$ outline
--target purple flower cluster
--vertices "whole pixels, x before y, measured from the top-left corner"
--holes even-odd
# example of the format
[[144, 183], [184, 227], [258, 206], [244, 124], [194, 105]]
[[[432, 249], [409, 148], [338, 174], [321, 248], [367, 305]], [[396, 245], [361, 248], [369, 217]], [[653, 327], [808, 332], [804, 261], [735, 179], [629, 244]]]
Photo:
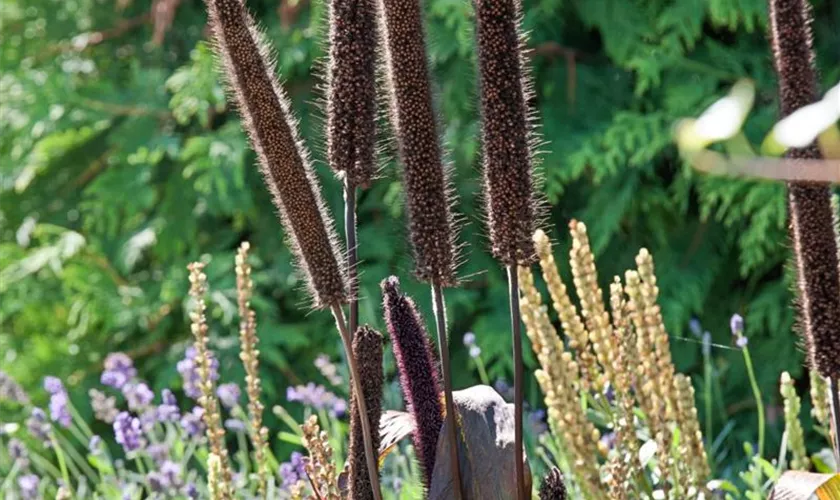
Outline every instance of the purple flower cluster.
[[44, 380], [44, 388], [50, 395], [49, 410], [50, 408], [50, 416], [53, 421], [66, 428], [70, 426], [72, 420], [69, 410], [69, 399], [66, 391], [60, 379], [48, 375]]
[[156, 416], [158, 421], [163, 422], [174, 422], [179, 420], [180, 416], [180, 412], [177, 401], [173, 393], [168, 389], [163, 389], [161, 393], [162, 403], [156, 408]]
[[0, 371], [0, 400], [5, 400], [22, 404], [29, 404], [29, 397], [20, 385], [9, 375], [1, 370]]
[[306, 479], [305, 462], [303, 455], [298, 452], [293, 452], [288, 462], [281, 463], [279, 469], [279, 473], [282, 480], [282, 487], [284, 490], [288, 490], [298, 482]]
[[21, 498], [25, 500], [35, 499], [39, 498], [39, 492], [38, 492], [40, 480], [35, 474], [29, 474], [21, 475], [17, 481], [18, 486], [20, 490]]
[[464, 334], [462, 339], [464, 344], [468, 349], [469, 354], [470, 358], [474, 359], [478, 358], [481, 354], [481, 349], [476, 343], [476, 335], [472, 332], [468, 332]]
[[748, 344], [748, 338], [744, 334], [744, 321], [743, 317], [739, 314], [734, 314], [730, 320], [730, 327], [732, 334], [735, 338], [736, 345], [743, 350]]
[[104, 362], [104, 370], [99, 381], [104, 385], [118, 389], [122, 389], [124, 385], [136, 377], [137, 372], [130, 357], [125, 354], [120, 352], [108, 354]]
[[[199, 366], [196, 360], [197, 351], [192, 345], [185, 350], [185, 358], [177, 363], [177, 369], [183, 380], [183, 389], [185, 394], [192, 399], [198, 399], [201, 395], [200, 383], [201, 379], [198, 370]], [[218, 360], [213, 357], [212, 352], [208, 353], [211, 358], [211, 368], [210, 379], [214, 381], [218, 380], [219, 376], [218, 371]]]
[[338, 373], [338, 367], [330, 361], [329, 357], [325, 354], [320, 354], [314, 361], [315, 366], [319, 371], [329, 382], [331, 384], [335, 386], [340, 386], [344, 382]]
[[149, 472], [146, 477], [149, 488], [152, 492], [161, 493], [165, 493], [179, 488], [181, 484], [181, 467], [179, 464], [169, 460], [165, 460], [161, 465], [159, 470]]
[[29, 464], [29, 456], [28, 451], [24, 443], [18, 439], [14, 438], [9, 440], [7, 447], [9, 456], [16, 465], [17, 463], [20, 469], [26, 469]]
[[345, 415], [347, 409], [347, 405], [346, 401], [340, 398], [333, 393], [329, 391], [322, 385], [317, 385], [311, 382], [306, 385], [291, 386], [287, 388], [287, 400], [290, 402], [299, 402], [314, 409], [319, 410], [327, 409], [330, 415], [334, 417], [341, 417]]
[[102, 392], [96, 389], [91, 389], [88, 393], [95, 418], [111, 425], [119, 412], [116, 407], [116, 398], [112, 396], [107, 396]]
[[32, 409], [30, 416], [26, 419], [26, 425], [30, 435], [44, 443], [49, 444], [49, 435], [51, 428], [51, 426], [43, 409], [36, 407]]
[[118, 414], [113, 424], [113, 428], [116, 442], [121, 445], [126, 453], [137, 450], [145, 446], [145, 441], [140, 420], [127, 412], [123, 411]]
[[227, 408], [231, 409], [237, 405], [241, 395], [241, 389], [234, 383], [226, 383], [218, 386], [216, 393], [222, 405]]
[[204, 410], [199, 406], [195, 406], [191, 412], [186, 413], [181, 417], [180, 422], [182, 429], [186, 432], [189, 437], [194, 438], [201, 437], [204, 433], [204, 425], [203, 420]]
[[154, 393], [145, 382], [129, 382], [124, 385], [122, 390], [129, 408], [135, 411], [145, 410], [150, 405], [154, 398]]

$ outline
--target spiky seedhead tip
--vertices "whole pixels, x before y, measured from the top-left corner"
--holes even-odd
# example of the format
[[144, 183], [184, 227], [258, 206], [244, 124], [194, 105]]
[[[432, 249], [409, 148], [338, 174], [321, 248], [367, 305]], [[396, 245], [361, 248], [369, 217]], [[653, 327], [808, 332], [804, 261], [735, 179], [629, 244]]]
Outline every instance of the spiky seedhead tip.
[[375, 126], [376, 114], [375, 63], [378, 38], [374, 0], [332, 0], [330, 4], [329, 39], [329, 58], [327, 68], [327, 151], [330, 168], [346, 176], [351, 186], [368, 186], [375, 169]]
[[445, 286], [455, 285], [456, 252], [454, 220], [451, 212], [452, 196], [447, 172], [444, 166], [435, 120], [425, 46], [420, 0], [381, 0], [384, 31], [386, 70], [391, 106], [391, 116], [398, 148], [399, 159], [402, 166], [411, 241], [414, 250], [415, 272], [419, 279]]
[[[797, 298], [799, 313], [799, 323], [808, 351], [809, 362], [825, 377], [840, 377], [840, 267], [837, 238], [834, 228], [829, 186], [815, 183], [790, 183], [788, 187], [788, 202], [790, 214], [789, 232], [794, 248], [797, 277]], [[816, 73], [810, 28], [811, 8], [806, 0], [770, 0], [771, 37], [775, 64], [779, 82], [781, 115], [785, 117], [803, 106], [813, 103], [818, 97]], [[808, 147], [789, 151], [787, 157], [799, 159], [817, 159], [821, 156], [818, 148], [813, 144]]]
[[[370, 425], [373, 450], [379, 450], [381, 440], [379, 430], [381, 413], [384, 377], [383, 370], [383, 335], [366, 325], [358, 328], [353, 340], [353, 354], [357, 361]], [[350, 498], [357, 500], [375, 499], [367, 466], [362, 424], [354, 393], [351, 403], [351, 421], [349, 458], [350, 470]]]
[[567, 492], [563, 476], [559, 469], [555, 467], [553, 467], [544, 478], [539, 490], [539, 496], [540, 500], [565, 500], [567, 497]]
[[474, 0], [480, 83], [481, 127], [483, 150], [483, 175], [485, 203], [493, 255], [506, 265], [533, 263], [536, 258], [532, 236], [535, 226], [531, 154], [529, 144], [529, 125], [526, 104], [526, 85], [520, 48], [518, 0]]
[[769, 0], [771, 39], [775, 67], [779, 78], [781, 116], [785, 117], [800, 108], [816, 101], [818, 96], [813, 40], [810, 28], [811, 20], [811, 6], [807, 0]]
[[242, 0], [206, 0], [211, 24], [219, 53], [224, 62], [225, 76], [236, 97], [244, 125], [259, 159], [260, 168], [280, 215], [291, 246], [306, 277], [315, 307], [322, 308], [345, 302], [348, 295], [348, 285], [345, 271], [340, 263], [337, 239], [331, 219], [327, 212], [306, 150], [296, 132], [296, 124], [291, 115], [290, 106], [284, 92], [274, 76], [274, 68], [269, 59], [267, 47], [260, 39], [260, 35]]
[[388, 332], [391, 337], [405, 401], [416, 422], [413, 439], [419, 461], [424, 474], [424, 484], [429, 487], [434, 466], [438, 438], [443, 422], [443, 411], [440, 385], [433, 353], [426, 330], [413, 301], [400, 292], [398, 279], [392, 276], [383, 281], [381, 285], [384, 297], [384, 314]]

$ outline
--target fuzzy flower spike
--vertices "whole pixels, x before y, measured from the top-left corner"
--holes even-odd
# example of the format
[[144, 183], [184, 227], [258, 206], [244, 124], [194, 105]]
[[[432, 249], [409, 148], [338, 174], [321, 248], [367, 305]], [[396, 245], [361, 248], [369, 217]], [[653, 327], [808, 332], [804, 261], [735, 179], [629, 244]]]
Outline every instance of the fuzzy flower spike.
[[443, 422], [443, 409], [441, 404], [439, 383], [429, 339], [420, 317], [412, 300], [400, 292], [398, 279], [392, 276], [382, 282], [385, 322], [393, 344], [393, 349], [400, 377], [400, 382], [406, 403], [416, 422], [413, 439], [423, 474], [424, 485], [429, 488], [434, 468], [438, 438]]
[[530, 127], [526, 103], [528, 85], [521, 54], [521, 39], [518, 27], [520, 16], [518, 0], [474, 0], [480, 84], [481, 126], [483, 155], [484, 199], [493, 256], [507, 267], [508, 272], [514, 359], [515, 413], [515, 455], [519, 499], [530, 498], [530, 492], [525, 491], [524, 449], [522, 432], [523, 392], [524, 371], [522, 361], [521, 331], [518, 297], [518, 265], [529, 265], [537, 259], [532, 237], [536, 222], [533, 188], [530, 140]]
[[325, 208], [318, 183], [311, 166], [308, 154], [296, 131], [296, 122], [292, 116], [289, 103], [284, 91], [274, 76], [274, 67], [269, 58], [269, 51], [247, 10], [242, 0], [206, 0], [218, 51], [224, 63], [225, 75], [238, 103], [244, 126], [257, 153], [264, 179], [279, 212], [291, 246], [308, 281], [315, 308], [325, 308], [346, 302], [348, 289], [345, 272], [340, 262], [338, 245], [332, 221]]
[[[410, 237], [414, 252], [415, 274], [421, 280], [431, 284], [436, 329], [443, 380], [452, 478], [454, 484], [461, 485], [458, 454], [456, 416], [452, 393], [452, 380], [447, 337], [446, 314], [442, 288], [455, 285], [457, 281], [455, 272], [457, 257], [455, 223], [451, 208], [453, 200], [448, 171], [444, 163], [435, 117], [425, 43], [421, 0], [378, 0], [383, 29], [385, 72], [391, 109], [391, 116], [405, 187]], [[456, 500], [462, 497], [460, 488], [455, 488]]]
[[[838, 387], [840, 380], [840, 268], [836, 230], [833, 225], [830, 185], [821, 183], [789, 182], [788, 187], [788, 202], [790, 214], [789, 232], [794, 248], [799, 316], [799, 323], [807, 347], [809, 363], [824, 377], [828, 379], [834, 402], [839, 404]], [[780, 111], [783, 118], [818, 100], [817, 80], [810, 27], [811, 7], [806, 0], [769, 0], [772, 50], [779, 83]], [[791, 149], [786, 156], [793, 159], [819, 159], [821, 155], [815, 143], [806, 147]], [[835, 456], [840, 460], [840, 409], [835, 403], [833, 410]]]
[[[224, 63], [224, 73], [236, 98], [244, 124], [258, 157], [263, 176], [278, 209], [291, 246], [307, 279], [315, 308], [331, 308], [347, 354], [355, 392], [361, 393], [357, 364], [352, 354], [351, 338], [341, 305], [347, 302], [350, 293], [344, 266], [340, 263], [338, 245], [332, 221], [327, 212], [307, 152], [298, 136], [285, 93], [273, 75], [274, 67], [269, 58], [269, 51], [246, 8], [243, 0], [205, 0], [218, 51]], [[375, 450], [372, 446], [369, 422], [363, 418], [367, 460], [376, 497], [380, 499]], [[359, 398], [361, 413], [367, 415], [363, 398]]]

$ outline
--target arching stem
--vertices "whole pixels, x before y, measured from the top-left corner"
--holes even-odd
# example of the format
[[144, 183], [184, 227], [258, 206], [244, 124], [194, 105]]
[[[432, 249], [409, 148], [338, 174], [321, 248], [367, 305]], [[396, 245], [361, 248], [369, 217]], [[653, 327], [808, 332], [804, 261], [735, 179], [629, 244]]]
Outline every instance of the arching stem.
[[513, 346], [514, 368], [515, 437], [514, 444], [516, 481], [519, 500], [526, 500], [529, 496], [525, 489], [524, 453], [523, 436], [524, 372], [522, 350], [521, 327], [519, 300], [518, 269], [516, 265], [508, 265], [507, 270], [509, 293], [511, 324]]

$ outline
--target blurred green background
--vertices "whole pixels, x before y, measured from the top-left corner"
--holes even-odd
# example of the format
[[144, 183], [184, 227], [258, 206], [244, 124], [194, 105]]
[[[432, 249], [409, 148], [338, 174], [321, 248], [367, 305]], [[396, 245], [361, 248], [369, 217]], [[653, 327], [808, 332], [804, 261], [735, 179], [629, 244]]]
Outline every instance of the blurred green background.
[[[266, 398], [269, 404], [281, 401], [288, 385], [319, 379], [312, 362], [322, 351], [337, 359], [341, 348], [329, 315], [311, 312], [237, 116], [218, 81], [201, 0], [0, 0], [0, 338], [0, 365], [36, 395], [44, 374], [62, 376], [75, 394], [96, 383], [105, 353], [120, 350], [129, 353], [155, 389], [180, 384], [175, 366], [190, 338], [185, 308], [188, 262], [199, 259], [208, 262], [214, 349], [219, 354], [225, 379], [240, 379], [233, 257], [240, 240], [251, 241]], [[671, 143], [671, 128], [678, 117], [697, 114], [742, 76], [757, 81], [757, 107], [746, 133], [759, 141], [778, 113], [768, 38], [765, 0], [525, 0], [524, 17], [536, 93], [533, 103], [541, 123], [543, 191], [549, 207], [545, 221], [568, 283], [568, 220], [585, 220], [598, 261], [602, 286], [631, 266], [639, 247], [649, 247], [657, 263], [662, 306], [678, 370], [693, 373], [700, 371], [700, 341], [688, 330], [689, 319], [698, 317], [720, 345], [713, 350], [721, 387], [715, 429], [736, 421], [731, 443], [755, 439], [753, 406], [740, 352], [729, 349], [728, 317], [742, 312], [766, 401], [775, 405], [779, 372], [789, 370], [808, 389], [793, 328], [783, 185], [703, 176], [682, 165]], [[511, 368], [506, 289], [502, 271], [488, 254], [480, 206], [478, 122], [471, 5], [468, 0], [427, 0], [426, 5], [429, 55], [435, 80], [443, 135], [452, 163], [463, 223], [463, 287], [447, 291], [456, 388], [474, 384], [478, 379], [459, 338], [474, 330], [491, 379], [510, 378]], [[278, 66], [301, 122], [302, 133], [317, 160], [327, 202], [335, 215], [343, 211], [340, 187], [324, 164], [318, 63], [324, 56], [324, 1], [247, 0], [277, 50]], [[360, 196], [361, 320], [382, 328], [378, 281], [395, 273], [431, 319], [428, 289], [411, 278], [400, 179], [386, 149], [381, 178]], [[840, 3], [816, 0], [813, 28], [823, 84], [840, 81]], [[779, 413], [770, 413], [771, 441], [780, 439]], [[528, 399], [536, 406], [541, 400], [534, 380], [528, 380]]]

